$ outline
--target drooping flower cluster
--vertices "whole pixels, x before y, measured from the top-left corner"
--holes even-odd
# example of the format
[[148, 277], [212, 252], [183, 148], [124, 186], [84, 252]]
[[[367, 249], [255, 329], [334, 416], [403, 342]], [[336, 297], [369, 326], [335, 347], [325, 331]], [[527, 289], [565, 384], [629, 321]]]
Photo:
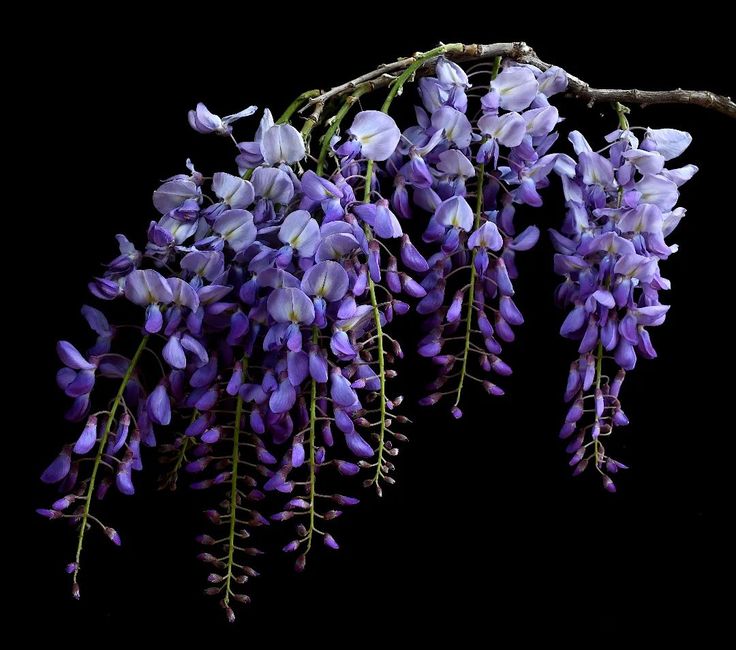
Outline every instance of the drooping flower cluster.
[[664, 164], [680, 155], [691, 142], [690, 134], [672, 129], [645, 130], [641, 143], [620, 108], [622, 127], [607, 136], [608, 146], [596, 153], [579, 131], [569, 134], [578, 160], [562, 155], [555, 166], [562, 180], [567, 209], [562, 231], [550, 230], [556, 251], [554, 270], [566, 278], [555, 293], [559, 306], [571, 307], [561, 327], [561, 335], [579, 341], [578, 358], [571, 366], [564, 399], [571, 403], [560, 436], [570, 441], [567, 447], [575, 476], [590, 466], [597, 469], [607, 490], [617, 490], [611, 476], [627, 466], [608, 455], [608, 438], [615, 428], [629, 423], [618, 398], [626, 372], [634, 369], [638, 355], [649, 360], [657, 356], [647, 328], [663, 324], [669, 306], [660, 303], [660, 291], [670, 289], [670, 282], [660, 275], [659, 262], [678, 250], [664, 241], [685, 215], [684, 207], [676, 207], [679, 195], [678, 187], [693, 176], [698, 168], [692, 165], [667, 170]]
[[[419, 354], [432, 359], [439, 372], [422, 404], [429, 405], [449, 396], [453, 417], [462, 417], [461, 396], [467, 380], [479, 381], [490, 395], [502, 395], [504, 390], [489, 379], [510, 374], [512, 369], [501, 359], [502, 343], [515, 340], [514, 327], [523, 323], [523, 317], [513, 299], [513, 281], [518, 275], [515, 253], [533, 248], [540, 231], [533, 225], [518, 233], [513, 220], [518, 205], [541, 206], [540, 189], [546, 186], [557, 156], [548, 152], [557, 139], [558, 110], [547, 99], [567, 88], [565, 72], [553, 66], [544, 72], [530, 66], [514, 65], [477, 71], [480, 81], [472, 86], [464, 69], [442, 57], [437, 64], [435, 77], [423, 77], [418, 84], [423, 106], [416, 106], [417, 124], [404, 131], [403, 140], [386, 169], [393, 178], [392, 204], [402, 217], [426, 220], [423, 239], [432, 253], [428, 260], [429, 269], [421, 283], [426, 294], [417, 305], [417, 311], [425, 316], [423, 337], [419, 342]], [[469, 108], [480, 111], [474, 125], [468, 117]], [[479, 378], [478, 372], [492, 373], [490, 378]]]
[[[673, 251], [663, 241], [685, 212], [674, 208], [678, 186], [695, 172], [694, 166], [666, 172], [662, 162], [680, 153], [686, 136], [669, 130], [649, 131], [641, 146], [628, 128], [612, 134], [607, 158], [593, 152], [579, 133], [571, 136], [580, 161], [550, 151], [557, 139], [558, 110], [548, 100], [568, 86], [565, 72], [500, 61], [469, 74], [447, 58], [437, 58], [435, 75], [420, 78], [416, 123], [402, 131], [387, 113], [400, 89], [431, 56], [426, 56], [397, 77], [381, 110], [358, 111], [342, 134], [340, 124], [367, 86], [358, 87], [326, 124], [320, 151], [310, 152], [311, 132], [319, 122], [322, 107], [299, 131], [289, 123], [296, 105], [276, 121], [266, 108], [251, 141], [236, 142], [238, 176], [224, 171], [206, 177], [187, 160], [188, 173], [167, 178], [152, 195], [158, 217], [150, 223], [141, 249], [119, 234], [120, 253], [88, 287], [95, 298], [129, 304], [140, 335], [133, 341], [130, 329], [112, 326], [101, 310], [86, 305], [81, 311], [97, 340], [84, 355], [68, 341], [59, 342], [59, 387], [74, 401], [65, 417], [84, 424], [76, 442], [66, 445], [43, 473], [41, 480], [58, 485], [62, 496], [40, 514], [77, 524], [76, 556], [69, 565], [75, 597], [86, 531], [95, 524], [117, 545], [119, 533], [99, 520], [97, 503], [112, 486], [125, 495], [134, 494], [135, 473], [143, 468], [141, 445], [154, 448], [167, 465], [161, 486], [176, 489], [182, 473], [191, 477], [190, 488], [214, 491], [214, 505], [204, 515], [219, 532], [197, 537], [205, 549], [198, 557], [210, 566], [208, 594], [218, 597], [229, 620], [234, 620], [233, 603], [250, 601], [241, 586], [258, 573], [250, 564], [266, 536], [255, 530], [288, 520], [293, 529], [282, 550], [296, 555], [295, 568], [302, 571], [316, 542], [338, 549], [328, 524], [359, 499], [352, 495], [356, 474], [379, 493], [394, 481], [392, 460], [405, 436], [396, 428], [408, 419], [396, 412], [403, 398], [388, 391], [394, 358], [403, 356], [402, 345], [389, 334], [392, 321], [415, 305], [425, 324], [417, 348], [439, 370], [422, 405], [450, 397], [452, 416], [461, 417], [461, 398], [468, 380], [477, 380], [490, 395], [504, 394], [492, 379], [512, 372], [500, 355], [523, 318], [513, 299], [517, 252], [532, 248], [540, 235], [536, 225], [517, 231], [514, 220], [518, 205], [538, 207], [553, 170], [561, 176], [569, 211], [561, 233], [552, 233], [560, 254], [554, 265], [567, 277], [558, 294], [559, 302], [573, 306], [562, 333], [582, 341], [567, 391], [573, 403], [562, 435], [574, 437], [570, 449], [579, 473], [593, 457], [608, 490], [614, 485], [606, 475], [623, 466], [607, 456], [600, 438], [626, 421], [617, 398], [623, 375], [609, 381], [601, 372], [602, 349], [612, 353], [620, 367], [630, 370], [638, 354], [654, 356], [645, 326], [659, 324], [665, 315], [656, 293], [668, 285], [659, 275], [656, 262]], [[234, 137], [232, 123], [257, 112], [255, 106], [221, 119], [201, 104], [188, 114], [191, 127], [201, 133]], [[401, 222], [423, 234], [413, 242]], [[111, 385], [114, 397], [97, 394]]]

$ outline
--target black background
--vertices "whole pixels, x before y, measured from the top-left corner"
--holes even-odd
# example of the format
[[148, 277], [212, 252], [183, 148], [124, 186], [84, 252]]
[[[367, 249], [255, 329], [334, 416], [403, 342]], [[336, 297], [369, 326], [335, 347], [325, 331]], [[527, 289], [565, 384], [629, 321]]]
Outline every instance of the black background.
[[[507, 356], [515, 371], [502, 400], [471, 392], [464, 419], [456, 423], [444, 411], [405, 406], [418, 417], [399, 461], [398, 484], [379, 501], [372, 495], [334, 526], [343, 548], [338, 553], [319, 549], [304, 575], [293, 576], [288, 559], [273, 554], [260, 563], [264, 576], [253, 582], [254, 603], [229, 627], [215, 601], [200, 595], [206, 571], [195, 559], [194, 535], [204, 530], [199, 496], [156, 493], [153, 479], [133, 498], [114, 497], [103, 507], [125, 540], [121, 550], [90, 534], [80, 603], [72, 601], [63, 567], [72, 557], [72, 534], [59, 522], [46, 522], [31, 512], [54, 498], [36, 479], [63, 442], [75, 439], [76, 430], [61, 420], [65, 401], [55, 390], [55, 340], [86, 335], [78, 307], [88, 300], [85, 281], [116, 253], [113, 235], [122, 231], [140, 243], [154, 211], [149, 198], [159, 179], [181, 172], [188, 155], [202, 172], [233, 168], [230, 141], [195, 134], [186, 124], [186, 111], [200, 100], [222, 116], [252, 103], [279, 112], [302, 90], [337, 84], [382, 62], [443, 41], [485, 42], [524, 39], [541, 55], [597, 86], [642, 88], [699, 87], [734, 93], [726, 46], [713, 31], [688, 34], [689, 43], [658, 27], [613, 21], [536, 29], [475, 21], [434, 20], [434, 28], [411, 29], [412, 21], [371, 12], [370, 21], [324, 20], [321, 28], [281, 28], [275, 15], [264, 22], [215, 9], [156, 24], [120, 11], [90, 29], [74, 14], [44, 15], [54, 29], [30, 39], [13, 54], [18, 116], [5, 127], [24, 136], [22, 190], [5, 222], [21, 229], [10, 246], [28, 246], [9, 282], [15, 303], [5, 352], [22, 355], [13, 364], [18, 391], [9, 407], [19, 420], [5, 435], [5, 464], [18, 472], [12, 492], [23, 495], [21, 513], [7, 519], [10, 564], [20, 572], [9, 588], [29, 640], [47, 633], [103, 639], [208, 636], [213, 643], [224, 638], [284, 643], [310, 639], [326, 647], [363, 642], [378, 646], [407, 632], [415, 640], [449, 635], [454, 645], [541, 633], [552, 639], [626, 639], [635, 631], [652, 634], [715, 633], [725, 621], [730, 553], [723, 528], [733, 512], [720, 499], [734, 472], [726, 445], [732, 433], [732, 382], [726, 374], [733, 361], [732, 322], [724, 313], [732, 285], [734, 123], [724, 116], [687, 106], [633, 108], [632, 124], [689, 129], [695, 141], [682, 159], [702, 169], [682, 190], [688, 215], [672, 238], [682, 250], [663, 266], [673, 285], [668, 322], [652, 333], [660, 358], [631, 372], [622, 395], [631, 425], [617, 436], [619, 456], [633, 467], [618, 479], [619, 494], [606, 494], [597, 481], [571, 477], [557, 432], [565, 411], [561, 398], [573, 345], [558, 338], [561, 315], [552, 304], [551, 250], [546, 241], [523, 258], [517, 292], [527, 321]], [[566, 100], [560, 111], [595, 143], [615, 127], [615, 116], [606, 105], [590, 109]], [[414, 396], [427, 368], [410, 355], [400, 368], [406, 393]], [[551, 195], [544, 208], [526, 214], [542, 227], [558, 225], [562, 211]], [[244, 136], [255, 123], [246, 121], [237, 132]]]

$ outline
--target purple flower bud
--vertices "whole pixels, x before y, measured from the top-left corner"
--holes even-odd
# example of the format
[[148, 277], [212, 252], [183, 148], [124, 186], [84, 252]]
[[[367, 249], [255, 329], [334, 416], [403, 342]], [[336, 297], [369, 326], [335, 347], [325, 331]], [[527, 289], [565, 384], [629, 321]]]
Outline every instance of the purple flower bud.
[[360, 470], [359, 466], [353, 463], [345, 461], [339, 460], [334, 461], [339, 473], [346, 476], [351, 476], [357, 474]]
[[588, 459], [583, 459], [585, 460], [580, 461], [575, 467], [572, 473], [572, 476], [577, 476], [583, 473], [587, 467], [588, 463]]
[[612, 421], [615, 426], [625, 426], [629, 424], [629, 419], [621, 409], [617, 409], [614, 413], [612, 417]]
[[40, 478], [45, 483], [57, 483], [66, 477], [71, 468], [71, 446], [65, 446], [60, 453], [44, 471]]
[[461, 291], [457, 291], [454, 296], [451, 304], [447, 311], [446, 316], [447, 322], [452, 323], [458, 321], [461, 315], [464, 297], [464, 293]]
[[121, 539], [117, 531], [110, 527], [105, 527], [104, 530], [105, 535], [117, 546], [121, 546]]
[[407, 268], [414, 271], [423, 272], [428, 270], [429, 266], [426, 260], [411, 242], [408, 235], [404, 234], [402, 237], [401, 247], [400, 252], [402, 261]]
[[485, 390], [490, 394], [488, 395], [497, 396], [503, 396], [505, 393], [503, 389], [489, 381], [483, 381], [483, 386]]
[[86, 424], [73, 449], [74, 452], [80, 455], [85, 454], [91, 450], [97, 439], [97, 417], [93, 415], [89, 417]]
[[62, 517], [62, 513], [56, 510], [50, 509], [35, 509], [38, 514], [51, 520], [58, 519]]
[[609, 395], [616, 398], [619, 396], [620, 389], [622, 385], [625, 378], [626, 374], [625, 370], [620, 369], [611, 384]]
[[325, 545], [330, 548], [334, 550], [339, 550], [339, 545], [330, 533], [325, 533], [323, 540]]
[[604, 407], [604, 400], [602, 391], [598, 388], [596, 388], [594, 395], [596, 417], [599, 418], [603, 415]]
[[356, 505], [359, 503], [359, 499], [353, 497], [337, 494], [336, 494], [331, 497], [338, 505], [349, 506]]
[[135, 491], [132, 481], [131, 470], [131, 464], [127, 462], [122, 462], [119, 466], [116, 475], [116, 484], [119, 491], [126, 495], [133, 495]]
[[169, 397], [165, 385], [161, 381], [149, 396], [146, 402], [147, 411], [152, 421], [161, 425], [168, 425], [171, 420], [171, 407]]

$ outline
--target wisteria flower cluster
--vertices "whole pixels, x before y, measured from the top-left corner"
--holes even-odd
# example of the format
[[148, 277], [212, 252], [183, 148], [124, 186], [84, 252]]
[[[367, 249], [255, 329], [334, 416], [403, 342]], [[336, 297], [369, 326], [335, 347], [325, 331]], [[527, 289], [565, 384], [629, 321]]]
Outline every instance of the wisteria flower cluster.
[[[498, 380], [513, 371], [500, 355], [524, 319], [513, 299], [518, 253], [533, 248], [541, 233], [537, 225], [518, 230], [513, 219], [518, 208], [541, 206], [543, 189], [559, 176], [568, 208], [560, 231], [550, 230], [556, 250], [555, 270], [565, 277], [556, 300], [569, 309], [561, 334], [580, 341], [578, 358], [572, 365], [565, 398], [572, 403], [562, 430], [576, 475], [591, 464], [601, 473], [606, 490], [615, 490], [611, 475], [626, 466], [608, 455], [606, 437], [627, 422], [618, 397], [624, 377], [639, 357], [655, 357], [647, 327], [661, 324], [669, 307], [659, 304], [659, 291], [669, 288], [658, 267], [677, 248], [664, 242], [685, 213], [677, 204], [679, 186], [697, 170], [691, 165], [668, 171], [663, 165], [684, 151], [690, 136], [670, 129], [646, 130], [640, 142], [620, 108], [621, 126], [596, 153], [579, 132], [569, 135], [577, 158], [555, 151], [561, 117], [551, 101], [567, 88], [565, 72], [500, 60], [467, 71], [437, 51], [427, 53], [394, 79], [381, 110], [357, 110], [346, 129], [343, 121], [370, 86], [357, 86], [326, 122], [319, 104], [300, 130], [291, 124], [316, 92], [300, 96], [278, 120], [266, 108], [250, 141], [237, 141], [233, 123], [256, 113], [255, 106], [221, 119], [201, 103], [188, 114], [191, 127], [201, 133], [225, 136], [237, 142], [236, 168], [206, 176], [187, 161], [187, 172], [167, 178], [152, 194], [157, 215], [138, 244], [118, 235], [120, 253], [88, 287], [99, 305], [81, 308], [96, 341], [84, 352], [68, 341], [59, 341], [58, 385], [73, 401], [65, 417], [79, 424], [79, 437], [65, 446], [40, 477], [59, 488], [59, 497], [40, 515], [68, 520], [77, 527], [75, 553], [67, 568], [78, 598], [85, 538], [90, 528], [98, 527], [114, 544], [122, 543], [118, 531], [99, 520], [98, 503], [111, 488], [127, 495], [135, 493], [137, 473], [157, 455], [167, 463], [161, 486], [175, 489], [186, 475], [189, 488], [213, 492], [199, 559], [209, 566], [206, 593], [216, 597], [232, 622], [235, 603], [248, 603], [245, 584], [259, 573], [253, 564], [271, 538], [265, 531], [284, 521], [291, 531], [282, 551], [293, 554], [296, 571], [303, 570], [316, 545], [339, 548], [329, 523], [358, 502], [356, 481], [381, 493], [392, 478], [408, 418], [400, 412], [403, 398], [390, 389], [394, 359], [416, 351], [437, 369], [420, 404], [446, 403], [454, 418], [461, 418], [464, 390], [472, 380], [496, 397], [504, 394]], [[401, 130], [389, 113], [393, 100], [429, 59], [437, 60], [433, 75], [419, 78], [415, 121]], [[412, 308], [423, 317], [422, 335], [404, 347], [391, 333], [392, 321]], [[112, 325], [101, 308], [107, 300], [127, 304], [135, 328]], [[326, 127], [317, 149], [312, 131], [323, 122]]]

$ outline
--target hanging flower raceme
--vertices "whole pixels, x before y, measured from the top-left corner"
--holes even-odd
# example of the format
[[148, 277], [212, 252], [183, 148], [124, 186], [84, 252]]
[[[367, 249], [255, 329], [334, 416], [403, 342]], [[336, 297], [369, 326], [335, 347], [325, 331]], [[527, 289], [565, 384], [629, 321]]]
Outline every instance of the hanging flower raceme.
[[663, 324], [669, 307], [660, 303], [660, 291], [669, 289], [671, 283], [660, 275], [659, 262], [677, 251], [677, 246], [666, 245], [665, 238], [673, 231], [686, 212], [676, 205], [679, 194], [678, 187], [698, 171], [694, 164], [668, 171], [664, 163], [680, 155], [690, 143], [690, 135], [673, 129], [647, 130], [641, 143], [621, 112], [621, 127], [606, 137], [608, 144], [603, 154], [594, 151], [579, 131], [570, 134], [578, 162], [564, 155], [555, 166], [562, 179], [568, 211], [561, 231], [550, 231], [556, 251], [554, 270], [566, 278], [557, 290], [557, 304], [570, 309], [560, 331], [564, 337], [579, 341], [578, 357], [571, 366], [564, 398], [571, 404], [559, 436], [569, 441], [567, 447], [575, 476], [593, 466], [601, 477], [605, 488], [613, 493], [616, 489], [612, 476], [627, 466], [609, 455], [609, 438], [615, 428], [629, 424], [621, 405], [620, 392], [626, 373], [635, 367], [638, 357], [650, 359], [657, 355], [647, 328]]
[[[397, 413], [403, 399], [389, 388], [403, 347], [391, 334], [394, 319], [414, 306], [424, 322], [417, 349], [437, 370], [422, 405], [446, 399], [457, 419], [471, 380], [495, 397], [504, 393], [496, 381], [512, 371], [500, 355], [524, 319], [515, 301], [516, 253], [532, 248], [540, 235], [537, 227], [516, 228], [515, 217], [519, 206], [538, 207], [553, 170], [561, 179], [569, 212], [562, 230], [553, 234], [556, 270], [566, 277], [556, 297], [570, 309], [561, 333], [581, 342], [566, 394], [571, 406], [562, 435], [569, 438], [576, 474], [592, 461], [612, 491], [611, 473], [624, 466], [610, 458], [601, 441], [626, 420], [618, 398], [624, 371], [632, 369], [638, 356], [655, 356], [647, 328], [662, 323], [667, 309], [657, 297], [669, 284], [659, 275], [658, 262], [676, 250], [664, 242], [685, 212], [676, 206], [679, 186], [695, 172], [693, 165], [668, 171], [663, 164], [683, 151], [689, 136], [672, 130], [649, 130], [640, 144], [627, 127], [612, 134], [605, 155], [593, 151], [579, 133], [571, 135], [578, 159], [552, 152], [560, 117], [548, 99], [568, 86], [564, 71], [498, 61], [471, 75], [439, 53], [442, 48], [410, 64], [394, 81], [381, 110], [358, 110], [341, 129], [357, 98], [374, 87], [360, 84], [328, 120], [319, 101], [300, 132], [291, 122], [303, 96], [277, 121], [266, 108], [252, 139], [237, 143], [236, 170], [202, 174], [188, 159], [185, 172], [166, 179], [153, 193], [154, 216], [139, 247], [118, 234], [119, 254], [88, 287], [95, 298], [128, 306], [133, 327], [115, 327], [97, 307], [82, 308], [95, 340], [85, 354], [67, 340], [58, 343], [58, 385], [73, 402], [66, 415], [78, 428], [42, 474], [41, 481], [59, 486], [61, 496], [39, 514], [76, 524], [76, 553], [69, 567], [77, 597], [87, 529], [96, 525], [117, 545], [122, 538], [98, 518], [97, 503], [111, 487], [128, 496], [135, 492], [146, 446], [166, 464], [160, 485], [174, 490], [182, 483], [213, 494], [205, 515], [212, 529], [196, 538], [205, 548], [198, 558], [210, 566], [206, 593], [216, 597], [232, 622], [234, 602], [248, 603], [243, 586], [259, 573], [252, 565], [278, 523], [288, 521], [293, 531], [282, 551], [295, 554], [295, 568], [302, 571], [316, 544], [338, 549], [328, 523], [360, 500], [354, 495], [360, 481], [379, 493], [391, 483], [406, 417]], [[428, 60], [435, 60], [434, 76], [421, 76], [414, 122], [401, 130], [390, 113], [392, 101]], [[255, 113], [255, 107], [221, 118], [199, 103], [188, 119], [196, 132], [231, 136], [235, 121]], [[605, 375], [609, 355], [620, 370]], [[312, 130], [323, 127], [322, 139], [312, 138]]]

